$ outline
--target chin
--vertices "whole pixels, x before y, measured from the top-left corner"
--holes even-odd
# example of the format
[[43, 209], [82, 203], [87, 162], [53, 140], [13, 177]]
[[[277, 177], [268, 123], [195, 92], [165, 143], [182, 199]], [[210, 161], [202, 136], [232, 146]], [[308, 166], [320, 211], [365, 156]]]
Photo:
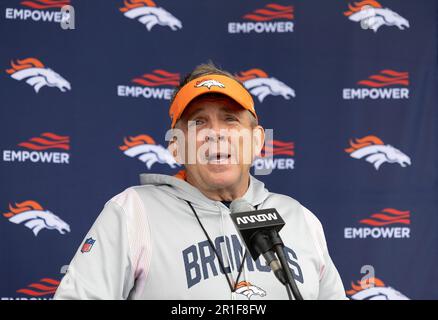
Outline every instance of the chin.
[[240, 170], [231, 166], [221, 167], [214, 166], [213, 168], [208, 168], [206, 174], [208, 178], [209, 182], [212, 186], [224, 188], [224, 187], [233, 186], [239, 182], [242, 176]]

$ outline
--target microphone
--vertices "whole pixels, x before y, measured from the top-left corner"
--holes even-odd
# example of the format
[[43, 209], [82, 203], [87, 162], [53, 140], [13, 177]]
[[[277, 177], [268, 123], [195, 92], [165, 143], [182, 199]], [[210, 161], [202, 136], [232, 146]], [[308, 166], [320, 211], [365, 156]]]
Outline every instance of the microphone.
[[273, 250], [274, 246], [279, 245], [283, 246], [283, 243], [277, 232], [286, 224], [275, 208], [269, 209], [257, 210], [244, 199], [237, 199], [232, 202], [230, 206], [231, 214], [232, 219], [254, 261], [262, 254], [277, 278], [282, 284], [287, 285], [287, 279], [280, 263]]

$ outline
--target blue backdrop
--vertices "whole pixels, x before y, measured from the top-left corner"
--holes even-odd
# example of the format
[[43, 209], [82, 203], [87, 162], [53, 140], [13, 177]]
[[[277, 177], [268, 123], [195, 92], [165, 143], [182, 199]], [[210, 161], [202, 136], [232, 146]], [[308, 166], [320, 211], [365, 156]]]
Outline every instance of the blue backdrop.
[[[50, 299], [69, 262], [106, 201], [129, 186], [139, 184], [138, 174], [148, 172], [174, 174], [180, 169], [164, 159], [152, 158], [147, 162], [124, 154], [131, 146], [142, 144], [167, 146], [164, 136], [170, 124], [168, 114], [169, 96], [180, 79], [197, 65], [210, 59], [223, 68], [237, 75], [253, 95], [262, 126], [274, 130], [274, 142], [267, 147], [274, 151], [274, 160], [259, 159], [255, 166], [275, 168], [269, 176], [258, 176], [271, 191], [290, 195], [314, 212], [323, 223], [331, 255], [340, 273], [348, 295], [354, 299], [368, 298], [362, 278], [371, 275], [383, 298], [438, 299], [438, 208], [437, 29], [438, 7], [436, 1], [366, 0], [247, 1], [95, 0], [0, 0], [0, 101], [1, 105], [0, 216], [0, 299]], [[62, 29], [58, 21], [74, 19], [74, 29]], [[59, 8], [70, 4], [75, 11], [62, 14]], [[361, 268], [366, 265], [374, 267], [374, 273], [364, 272]]]

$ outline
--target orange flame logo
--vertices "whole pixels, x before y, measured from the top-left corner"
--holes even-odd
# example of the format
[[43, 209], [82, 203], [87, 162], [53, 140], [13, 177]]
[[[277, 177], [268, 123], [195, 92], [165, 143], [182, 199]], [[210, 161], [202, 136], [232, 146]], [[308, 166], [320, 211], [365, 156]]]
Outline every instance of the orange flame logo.
[[121, 12], [125, 12], [135, 8], [141, 7], [143, 6], [156, 7], [156, 4], [151, 0], [124, 0], [124, 4], [125, 6], [119, 9]]
[[61, 149], [67, 150], [71, 149], [69, 145], [70, 141], [69, 136], [62, 136], [49, 132], [45, 132], [40, 135], [40, 137], [34, 137], [30, 139], [26, 142], [19, 143], [18, 145], [25, 148], [33, 150]]
[[37, 202], [32, 200], [28, 200], [20, 203], [15, 203], [15, 207], [10, 204], [9, 203], [9, 208], [10, 212], [3, 213], [3, 216], [9, 219], [10, 218], [16, 215], [26, 211], [36, 210], [40, 210], [40, 211], [44, 210], [42, 206]]
[[243, 18], [249, 20], [261, 22], [259, 21], [269, 21], [277, 19], [284, 19], [291, 20], [294, 18], [293, 11], [293, 6], [284, 6], [273, 3], [269, 3], [264, 8], [255, 10], [251, 13], [244, 15]]
[[359, 11], [365, 6], [371, 6], [375, 8], [382, 8], [381, 4], [374, 0], [363, 0], [365, 1], [356, 2], [355, 1], [353, 7], [350, 3], [349, 6], [348, 4], [349, 10], [345, 12], [344, 13], [345, 16], [349, 16]]
[[16, 72], [24, 69], [33, 68], [44, 68], [44, 64], [39, 60], [31, 57], [32, 58], [28, 58], [20, 60], [18, 59], [16, 63], [13, 62], [15, 61], [11, 61], [11, 64], [12, 68], [6, 70], [7, 74], [12, 74]]
[[357, 281], [355, 282], [357, 283], [351, 282], [351, 285], [352, 289], [347, 291], [346, 290], [347, 295], [353, 295], [360, 291], [373, 287], [384, 287], [385, 285], [383, 281], [377, 278], [373, 277], [369, 278], [363, 280]]
[[17, 290], [16, 292], [18, 293], [22, 293], [26, 295], [36, 297], [43, 296], [55, 293], [60, 283], [60, 281], [48, 278], [43, 278], [37, 283], [33, 283], [27, 286], [27, 288]]
[[61, 8], [66, 5], [70, 5], [70, 0], [34, 0], [30, 1], [22, 1], [21, 3], [22, 5], [30, 7], [34, 9], [38, 9], [57, 8]]
[[401, 211], [391, 208], [384, 208], [380, 213], [376, 213], [372, 214], [370, 218], [360, 220], [360, 223], [367, 225], [376, 226], [383, 226], [393, 224], [397, 224], [397, 223], [409, 225], [410, 223], [410, 211]]
[[145, 134], [140, 134], [142, 135], [133, 136], [135, 137], [131, 136], [128, 138], [124, 137], [124, 145], [119, 146], [120, 150], [124, 151], [132, 147], [143, 144], [156, 144], [154, 139], [150, 136]]
[[367, 80], [362, 80], [357, 83], [363, 85], [370, 87], [383, 87], [397, 84], [407, 86], [409, 85], [409, 72], [398, 72], [393, 70], [385, 69], [378, 74], [369, 76]]
[[370, 145], [382, 145], [384, 144], [382, 140], [376, 136], [372, 135], [367, 136], [362, 138], [356, 139], [354, 140], [357, 142], [353, 142], [350, 138], [350, 143], [351, 147], [349, 148], [344, 149], [347, 153], [351, 153], [357, 150]]
[[249, 282], [245, 281], [240, 281], [237, 285], [236, 283], [235, 289], [238, 289], [243, 287], [247, 287], [253, 285]]
[[134, 78], [132, 82], [145, 86], [162, 86], [166, 85], [173, 86], [178, 86], [180, 81], [180, 73], [171, 73], [167, 71], [159, 69], [155, 69], [151, 74], [144, 74], [140, 77]]
[[254, 68], [249, 70], [240, 72], [241, 73], [234, 75], [242, 82], [252, 79], [259, 78], [268, 78], [268, 74], [262, 70], [260, 69]]
[[261, 156], [265, 158], [266, 154], [271, 155], [280, 155], [293, 156], [295, 155], [294, 148], [294, 142], [285, 142], [277, 140], [271, 140], [273, 141], [266, 142], [263, 148], [262, 149]]

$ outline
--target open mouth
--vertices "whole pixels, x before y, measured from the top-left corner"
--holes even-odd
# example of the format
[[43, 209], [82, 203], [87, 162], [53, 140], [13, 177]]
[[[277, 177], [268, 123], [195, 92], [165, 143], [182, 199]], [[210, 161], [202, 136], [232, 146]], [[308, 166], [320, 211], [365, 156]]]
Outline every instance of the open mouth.
[[219, 164], [230, 163], [231, 155], [232, 154], [226, 153], [214, 153], [207, 156], [208, 163], [215, 164]]

